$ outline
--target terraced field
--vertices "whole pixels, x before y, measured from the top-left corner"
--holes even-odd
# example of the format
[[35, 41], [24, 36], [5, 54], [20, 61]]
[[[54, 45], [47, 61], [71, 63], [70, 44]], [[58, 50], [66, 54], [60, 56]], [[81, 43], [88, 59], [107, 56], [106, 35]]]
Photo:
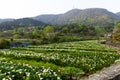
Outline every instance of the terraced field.
[[0, 80], [42, 80], [71, 80], [74, 78], [80, 78], [84, 76], [87, 76], [105, 67], [110, 66], [110, 64], [114, 63], [115, 60], [119, 59], [120, 56], [117, 53], [113, 48], [100, 44], [96, 41], [95, 40], [93, 41], [87, 41], [69, 42], [53, 44], [49, 44], [37, 46], [23, 47], [6, 49], [0, 50]]

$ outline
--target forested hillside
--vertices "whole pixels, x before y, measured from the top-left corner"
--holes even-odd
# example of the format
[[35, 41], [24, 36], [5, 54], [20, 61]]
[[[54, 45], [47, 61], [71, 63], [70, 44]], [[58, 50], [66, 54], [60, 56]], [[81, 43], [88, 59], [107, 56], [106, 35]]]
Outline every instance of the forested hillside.
[[119, 16], [120, 16], [120, 12], [119, 12], [117, 13], [115, 14]]
[[115, 14], [105, 9], [99, 8], [90, 8], [88, 9], [81, 10], [79, 9], [73, 9], [63, 14], [59, 14], [53, 15], [54, 14], [46, 15], [41, 15], [34, 17], [30, 18], [14, 19], [1, 19], [0, 22], [3, 22], [1, 23], [0, 24], [0, 30], [9, 30], [20, 27], [38, 26], [44, 25], [47, 24], [55, 26], [55, 27], [72, 24], [82, 24], [92, 26], [94, 26], [92, 27], [97, 26], [104, 27], [107, 32], [111, 32], [113, 28], [114, 24], [120, 20], [120, 18], [119, 13]]
[[21, 18], [23, 19], [18, 19], [10, 21], [5, 21], [7, 22], [0, 23], [0, 30], [3, 31], [10, 30], [21, 27], [25, 27], [38, 26], [46, 25], [46, 24], [40, 21], [35, 20], [30, 18]]
[[81, 23], [85, 24], [94, 25], [104, 26], [104, 27], [109, 25], [110, 23], [110, 25], [114, 23], [119, 20], [120, 20], [120, 17], [117, 15], [105, 9], [99, 8], [90, 8], [88, 9], [81, 10], [79, 9], [74, 9], [67, 12], [63, 14], [53, 15], [42, 15], [34, 17], [32, 18], [34, 19], [45, 22], [46, 23], [54, 25], [63, 25], [73, 23]]
[[0, 23], [9, 21], [13, 21], [15, 19], [0, 19]]

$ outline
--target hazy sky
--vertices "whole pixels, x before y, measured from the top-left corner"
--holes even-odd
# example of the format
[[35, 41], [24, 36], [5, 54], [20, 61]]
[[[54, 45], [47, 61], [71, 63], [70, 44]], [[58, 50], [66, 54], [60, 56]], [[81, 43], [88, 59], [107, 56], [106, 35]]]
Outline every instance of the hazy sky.
[[89, 8], [105, 8], [112, 12], [117, 13], [115, 12], [120, 12], [120, 0], [0, 0], [0, 18], [15, 18], [30, 17], [36, 16], [42, 14], [54, 14], [65, 13], [65, 12], [74, 8], [82, 9]]

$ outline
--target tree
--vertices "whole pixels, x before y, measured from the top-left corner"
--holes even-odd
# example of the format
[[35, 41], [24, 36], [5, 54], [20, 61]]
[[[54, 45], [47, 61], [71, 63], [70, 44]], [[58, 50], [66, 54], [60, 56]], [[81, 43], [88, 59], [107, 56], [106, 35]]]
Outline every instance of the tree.
[[40, 34], [39, 35], [39, 30], [38, 29], [34, 29], [32, 32], [33, 38], [38, 38]]
[[120, 42], [120, 22], [118, 23], [117, 23], [113, 31], [112, 40], [115, 41]]
[[14, 33], [13, 38], [17, 39], [22, 37], [18, 34], [15, 34]]
[[43, 28], [42, 33], [42, 37], [43, 39], [47, 39], [49, 41], [54, 41], [55, 37], [56, 37], [55, 30], [53, 26], [45, 26], [47, 27]]
[[119, 33], [120, 31], [120, 23], [117, 23], [115, 27], [113, 32], [115, 33]]
[[67, 33], [69, 32], [69, 28], [66, 26], [62, 28], [62, 32]]
[[0, 42], [0, 49], [2, 49], [10, 47], [10, 45], [9, 41], [5, 40], [6, 39], [1, 39]]
[[105, 31], [102, 27], [98, 26], [93, 27], [95, 28], [95, 32], [96, 36], [100, 36], [99, 37], [104, 35]]

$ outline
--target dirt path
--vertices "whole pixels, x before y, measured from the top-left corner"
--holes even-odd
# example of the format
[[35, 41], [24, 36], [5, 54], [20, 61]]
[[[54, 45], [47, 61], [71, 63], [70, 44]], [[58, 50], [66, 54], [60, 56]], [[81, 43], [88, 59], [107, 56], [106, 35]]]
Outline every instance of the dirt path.
[[[120, 60], [116, 62], [109, 67], [103, 69], [99, 72], [91, 75], [86, 78], [82, 79], [79, 80], [120, 80]], [[120, 48], [118, 47], [112, 47], [115, 48], [118, 52], [119, 54], [120, 52]]]

